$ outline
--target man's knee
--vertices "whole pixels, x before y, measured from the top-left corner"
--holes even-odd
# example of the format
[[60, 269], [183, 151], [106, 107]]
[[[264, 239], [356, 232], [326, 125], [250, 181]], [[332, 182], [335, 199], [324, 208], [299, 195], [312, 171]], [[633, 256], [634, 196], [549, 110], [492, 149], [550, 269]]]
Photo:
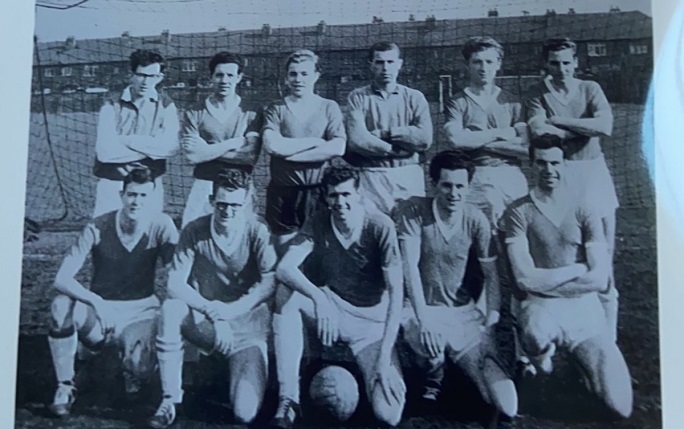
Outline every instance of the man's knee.
[[179, 323], [185, 318], [189, 311], [189, 308], [186, 303], [180, 300], [176, 299], [168, 299], [161, 305], [161, 318], [163, 323], [168, 323], [175, 322]]
[[254, 386], [248, 382], [244, 381], [237, 382], [237, 384], [233, 393], [233, 412], [236, 420], [242, 424], [249, 424], [254, 420], [259, 410], [259, 407], [261, 403], [261, 398]]
[[375, 416], [380, 421], [393, 427], [398, 425], [401, 420], [402, 415], [405, 402], [404, 398], [398, 401], [392, 397], [389, 402], [380, 388], [376, 383], [376, 387], [374, 388], [371, 401]]
[[57, 295], [53, 300], [51, 304], [51, 313], [52, 329], [59, 331], [68, 329], [73, 331], [73, 310], [75, 303], [72, 299], [65, 295]]

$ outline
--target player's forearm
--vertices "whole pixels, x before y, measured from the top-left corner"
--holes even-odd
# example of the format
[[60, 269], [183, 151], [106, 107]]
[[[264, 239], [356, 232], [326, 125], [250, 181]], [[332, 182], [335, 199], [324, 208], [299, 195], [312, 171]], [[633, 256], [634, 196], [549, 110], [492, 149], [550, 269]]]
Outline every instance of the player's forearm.
[[483, 269], [484, 273], [484, 289], [486, 293], [486, 310], [487, 324], [493, 324], [498, 322], [501, 306], [501, 290], [498, 273], [496, 273], [496, 268], [492, 269]]
[[135, 136], [139, 138], [133, 138], [129, 144], [130, 148], [145, 155], [150, 158], [155, 159], [164, 159], [169, 158], [175, 155], [179, 148], [177, 135], [171, 135], [168, 133], [162, 133], [161, 135], [155, 136]]
[[389, 300], [389, 304], [384, 333], [380, 347], [378, 362], [384, 362], [388, 364], [391, 362], [391, 357], [398, 333], [400, 324], [403, 299], [403, 281], [402, 268], [398, 265], [383, 270], [385, 282], [388, 286]]
[[344, 155], [346, 144], [344, 139], [338, 138], [312, 148], [285, 158], [289, 161], [296, 162], [320, 162], [327, 161], [336, 157]]
[[418, 320], [421, 321], [425, 320], [427, 309], [427, 305], [422, 284], [419, 271], [417, 266], [413, 267], [404, 262], [404, 277], [406, 285], [406, 289], [412, 306]]
[[95, 303], [103, 300], [100, 296], [89, 290], [82, 285], [72, 277], [58, 275], [54, 283], [54, 287], [59, 293], [67, 296], [75, 300], [91, 306]]
[[185, 154], [188, 161], [194, 164], [206, 162], [224, 157], [228, 154], [234, 154], [235, 149], [244, 143], [244, 138], [240, 137], [240, 138], [226, 140], [212, 144], [200, 144], [194, 145], [192, 149], [186, 150]]
[[[390, 130], [390, 134], [393, 136], [391, 140], [392, 145], [393, 145], [410, 152], [423, 152], [430, 148], [432, 144], [432, 125], [420, 127], [416, 126], [395, 127]], [[400, 137], [393, 137], [398, 135]]]
[[251, 288], [246, 295], [231, 303], [226, 306], [226, 314], [224, 314], [226, 321], [249, 312], [271, 299], [275, 291], [275, 277], [274, 273], [268, 273], [262, 277], [262, 280]]
[[167, 286], [167, 294], [168, 298], [177, 299], [182, 301], [192, 309], [199, 311], [201, 311], [206, 308], [210, 301], [205, 298], [194, 288], [187, 283], [182, 276], [175, 276], [170, 274]]
[[263, 136], [264, 147], [269, 154], [281, 157], [287, 157], [295, 154], [304, 151], [314, 148], [324, 140], [319, 138], [287, 138], [271, 130], [267, 130]]
[[572, 264], [574, 265], [550, 269], [544, 269], [534, 268], [522, 279], [518, 279], [519, 286], [525, 291], [529, 292], [542, 293], [553, 292], [553, 290], [564, 284], [575, 280], [587, 272], [586, 266], [582, 264]]
[[480, 148], [491, 143], [500, 138], [511, 138], [515, 137], [515, 130], [511, 128], [512, 134], [508, 133], [505, 129], [493, 129], [477, 131], [473, 131], [459, 127], [455, 124], [451, 124], [447, 123], [444, 128], [447, 139], [452, 148], [463, 150], [471, 150]]
[[488, 151], [489, 151], [506, 156], [510, 156], [520, 158], [527, 159], [529, 156], [528, 148], [522, 144], [522, 139], [518, 138], [513, 139], [509, 140], [497, 140], [485, 145]]
[[376, 157], [383, 157], [393, 154], [393, 146], [379, 137], [371, 133], [366, 127], [365, 120], [357, 113], [349, 116], [347, 123], [347, 134], [348, 140], [347, 145], [350, 150], [365, 156]]
[[276, 279], [294, 291], [299, 293], [314, 301], [320, 298], [322, 291], [307, 278], [297, 266], [282, 266], [282, 260], [276, 272]]
[[592, 118], [576, 118], [554, 117], [552, 119], [552, 124], [557, 127], [571, 131], [585, 136], [592, 137], [610, 136], [612, 134], [613, 120], [612, 115], [605, 115], [607, 116]]

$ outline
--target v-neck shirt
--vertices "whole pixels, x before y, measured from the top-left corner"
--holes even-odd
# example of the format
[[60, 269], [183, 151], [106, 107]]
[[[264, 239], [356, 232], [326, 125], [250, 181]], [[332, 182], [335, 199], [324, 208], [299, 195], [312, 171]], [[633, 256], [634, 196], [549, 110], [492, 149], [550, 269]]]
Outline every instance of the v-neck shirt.
[[[309, 110], [303, 115], [294, 112], [283, 99], [274, 102], [265, 109], [262, 132], [270, 129], [286, 138], [320, 138], [328, 141], [339, 138], [346, 141], [346, 133], [340, 108], [335, 101], [315, 96], [309, 102], [318, 104], [318, 108]], [[328, 165], [328, 161], [306, 162], [293, 162], [272, 154], [270, 164], [271, 184], [278, 186], [315, 186], [320, 184], [325, 170]]]
[[[526, 102], [526, 111], [528, 120], [537, 117], [548, 118], [555, 116], [577, 119], [601, 116], [607, 121], [613, 121], [612, 111], [609, 103], [599, 84], [593, 81], [577, 80], [577, 86], [565, 97], [559, 94], [552, 86], [548, 77], [546, 79], [530, 88]], [[599, 138], [580, 135], [574, 138], [564, 141], [564, 149], [569, 160], [586, 160], [593, 159], [603, 156]]]
[[601, 217], [580, 204], [569, 200], [562, 219], [550, 219], [537, 205], [532, 197], [528, 195], [514, 202], [506, 211], [503, 217], [503, 225], [507, 244], [522, 240], [528, 244], [530, 254], [537, 268], [557, 268], [571, 265], [577, 263], [586, 263], [586, 247], [594, 243], [601, 243], [605, 242]]
[[464, 204], [461, 214], [453, 226], [447, 226], [440, 218], [436, 210], [435, 199], [431, 197], [413, 197], [399, 203], [393, 213], [399, 240], [417, 240], [420, 247], [419, 269], [427, 304], [433, 306], [460, 306], [469, 302], [473, 298], [462, 284], [469, 256], [474, 255], [482, 262], [493, 262], [496, 258], [496, 252], [493, 244], [490, 225], [485, 215], [474, 205]]
[[327, 286], [344, 300], [357, 307], [370, 307], [378, 304], [387, 289], [383, 272], [394, 267], [400, 270], [400, 259], [395, 228], [390, 218], [377, 210], [366, 211], [358, 238], [346, 248], [334, 233], [329, 210], [322, 210], [307, 219], [299, 234], [294, 240], [295, 245], [305, 240], [313, 243], [313, 249], [306, 261], [304, 268], [305, 275], [315, 284]]
[[[515, 123], [523, 121], [522, 104], [519, 100], [507, 91], [499, 89], [496, 94], [488, 97], [476, 96], [467, 88], [455, 95], [445, 106], [445, 114], [446, 126], [458, 129], [474, 131], [483, 131], [495, 129], [512, 127]], [[518, 158], [503, 155], [489, 150], [486, 145], [470, 151], [475, 166], [487, 166], [494, 167], [504, 165], [520, 165]]]
[[[238, 137], [246, 137], [249, 133], [259, 134], [262, 126], [262, 117], [256, 113], [243, 108], [240, 97], [237, 95], [237, 101], [228, 115], [221, 115], [216, 107], [212, 105], [208, 97], [185, 112], [183, 124], [183, 135], [192, 135], [197, 134], [209, 144], [215, 144], [222, 141]], [[251, 173], [254, 166], [249, 163], [245, 163], [235, 159], [231, 160], [221, 158], [218, 158], [198, 164], [194, 167], [193, 177], [204, 180], [213, 180], [220, 171], [225, 168], [236, 168]]]
[[92, 257], [93, 273], [90, 285], [90, 290], [106, 300], [136, 300], [153, 295], [157, 260], [161, 260], [164, 265], [171, 261], [175, 245], [178, 240], [178, 232], [171, 218], [165, 214], [157, 214], [144, 225], [137, 240], [126, 246], [122, 243], [117, 226], [118, 211], [112, 211], [96, 218], [86, 225], [77, 242], [71, 249], [68, 257], [74, 257], [84, 261], [89, 253]]

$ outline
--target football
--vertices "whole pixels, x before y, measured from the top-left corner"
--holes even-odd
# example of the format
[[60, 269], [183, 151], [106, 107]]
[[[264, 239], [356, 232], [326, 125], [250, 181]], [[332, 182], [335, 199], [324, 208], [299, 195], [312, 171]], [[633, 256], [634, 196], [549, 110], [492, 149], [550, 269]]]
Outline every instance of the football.
[[354, 413], [357, 407], [359, 399], [359, 389], [355, 377], [347, 370], [338, 366], [327, 366], [318, 372], [313, 378], [310, 385], [309, 392], [313, 404], [319, 408], [326, 411], [333, 417], [341, 422], [348, 420]]

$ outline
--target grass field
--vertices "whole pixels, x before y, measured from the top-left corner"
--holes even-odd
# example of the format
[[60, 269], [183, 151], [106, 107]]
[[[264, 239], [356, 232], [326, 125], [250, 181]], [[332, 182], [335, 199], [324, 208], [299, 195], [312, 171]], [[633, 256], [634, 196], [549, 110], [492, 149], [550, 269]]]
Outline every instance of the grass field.
[[[614, 107], [616, 118], [613, 138], [603, 140], [604, 151], [615, 181], [622, 207], [618, 212], [618, 228], [616, 248], [616, 281], [621, 294], [619, 344], [625, 355], [634, 382], [635, 404], [633, 416], [628, 420], [616, 422], [609, 419], [579, 384], [573, 368], [558, 361], [557, 371], [550, 377], [523, 381], [519, 384], [520, 414], [511, 427], [536, 429], [661, 428], [661, 420], [654, 197], [648, 174], [640, 154], [640, 129], [642, 106], [621, 105]], [[133, 428], [154, 409], [159, 393], [152, 385], [149, 396], [131, 403], [120, 394], [121, 387], [111, 371], [99, 371], [110, 359], [105, 355], [83, 367], [80, 399], [74, 416], [60, 421], [46, 417], [44, 404], [52, 399], [54, 380], [46, 339], [49, 304], [53, 293], [50, 288], [59, 260], [76, 236], [73, 232], [42, 232], [39, 241], [26, 245], [22, 277], [19, 358], [17, 386], [17, 428]], [[456, 373], [437, 413], [423, 415], [409, 402], [401, 428], [421, 429], [444, 428], [477, 428], [487, 412], [471, 385]], [[65, 163], [61, 171], [74, 208], [88, 212], [93, 187], [89, 174], [93, 140], [85, 143], [81, 136], [70, 135], [66, 126], [53, 137], [53, 147], [58, 146], [58, 162]], [[196, 377], [186, 396], [185, 415], [177, 428], [199, 429], [240, 427], [230, 425], [224, 408], [220, 405], [225, 395], [218, 383], [205, 383], [207, 375], [190, 367], [188, 372]], [[51, 162], [40, 142], [40, 126], [33, 126], [32, 131], [27, 216], [49, 218], [48, 213], [60, 214], [58, 188], [49, 173], [38, 168]], [[174, 160], [168, 179], [175, 195], [171, 201], [182, 201], [188, 180], [186, 167]], [[347, 427], [367, 428], [368, 410], [362, 407]], [[309, 414], [302, 427], [315, 428], [340, 427], [321, 424]], [[275, 391], [272, 383], [264, 409], [264, 417], [272, 410]], [[88, 124], [92, 125], [93, 117], [69, 117]], [[265, 161], [261, 160], [259, 174], [265, 174]], [[209, 405], [208, 398], [215, 398], [220, 404]], [[168, 207], [173, 211], [178, 209], [172, 202]], [[413, 381], [408, 370], [409, 387]], [[438, 142], [434, 150], [442, 148]]]

